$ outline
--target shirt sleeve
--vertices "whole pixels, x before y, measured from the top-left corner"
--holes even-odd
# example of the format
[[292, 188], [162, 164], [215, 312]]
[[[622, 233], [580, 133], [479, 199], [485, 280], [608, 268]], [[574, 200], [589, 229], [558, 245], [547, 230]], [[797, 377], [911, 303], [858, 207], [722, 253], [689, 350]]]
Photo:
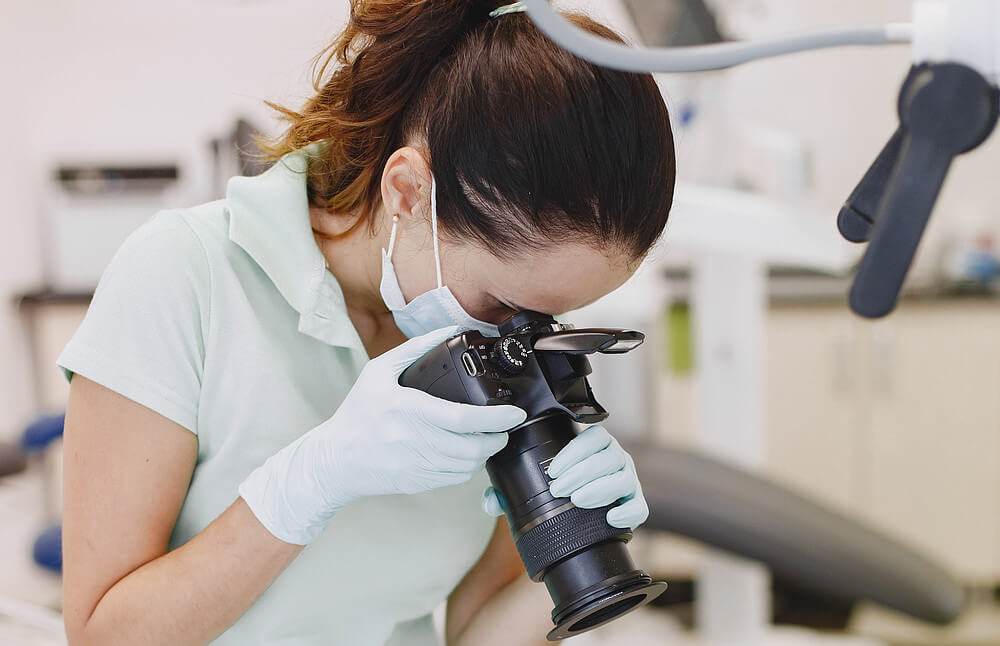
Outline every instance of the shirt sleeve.
[[84, 320], [56, 361], [68, 382], [78, 373], [158, 413], [197, 434], [197, 415], [203, 370], [209, 313], [210, 273], [207, 255], [201, 241], [185, 220], [182, 211], [161, 211], [134, 231], [120, 247], [102, 275]]

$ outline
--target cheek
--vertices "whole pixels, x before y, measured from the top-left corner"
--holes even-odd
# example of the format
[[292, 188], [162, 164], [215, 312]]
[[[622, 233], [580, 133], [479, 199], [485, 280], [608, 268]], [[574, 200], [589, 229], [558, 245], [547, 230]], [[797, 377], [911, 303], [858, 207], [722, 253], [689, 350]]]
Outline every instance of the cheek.
[[472, 317], [482, 321], [495, 324], [501, 322], [509, 316], [510, 312], [505, 308], [496, 306], [493, 300], [481, 294], [470, 294], [464, 291], [460, 293], [453, 289], [452, 292], [456, 299], [465, 311]]
[[394, 254], [393, 261], [396, 277], [401, 291], [407, 303], [424, 293], [437, 287], [436, 273], [433, 267], [426, 267], [415, 258], [407, 257], [402, 254]]

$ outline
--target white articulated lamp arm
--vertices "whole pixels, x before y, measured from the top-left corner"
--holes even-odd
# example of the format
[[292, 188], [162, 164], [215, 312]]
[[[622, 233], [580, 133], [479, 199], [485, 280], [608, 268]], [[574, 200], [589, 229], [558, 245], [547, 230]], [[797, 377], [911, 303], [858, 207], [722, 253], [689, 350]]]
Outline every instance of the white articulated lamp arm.
[[895, 24], [883, 26], [834, 29], [810, 32], [767, 40], [725, 43], [685, 47], [661, 48], [632, 47], [609, 41], [584, 31], [567, 21], [545, 0], [524, 0], [526, 11], [538, 27], [555, 42], [569, 51], [595, 64], [624, 71], [641, 72], [693, 72], [726, 68], [758, 59], [816, 49], [852, 45], [881, 45], [910, 42], [911, 30], [909, 24]]
[[850, 292], [850, 306], [856, 313], [869, 318], [883, 317], [893, 310], [941, 188], [954, 158], [979, 146], [991, 135], [1000, 113], [1000, 94], [996, 88], [1000, 71], [1000, 0], [913, 0], [913, 23], [806, 33], [774, 39], [671, 48], [630, 47], [589, 34], [566, 21], [546, 0], [523, 0], [524, 9], [541, 30], [563, 48], [595, 64], [629, 72], [691, 72], [726, 68], [753, 60], [819, 48], [852, 45], [880, 45], [912, 41], [914, 62], [900, 90], [898, 105], [900, 125], [841, 209], [837, 221], [842, 236], [852, 242], [868, 243]]
[[1000, 62], [1000, 0], [915, 0], [913, 4], [913, 63], [934, 62], [949, 62], [960, 63], [975, 69], [993, 84], [997, 85]]

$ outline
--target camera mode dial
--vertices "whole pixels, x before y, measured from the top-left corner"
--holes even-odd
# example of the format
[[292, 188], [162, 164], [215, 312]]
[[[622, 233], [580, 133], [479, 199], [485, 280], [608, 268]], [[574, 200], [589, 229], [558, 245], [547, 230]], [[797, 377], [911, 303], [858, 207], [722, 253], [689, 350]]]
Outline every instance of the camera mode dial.
[[525, 369], [527, 357], [531, 353], [520, 340], [513, 336], [509, 336], [501, 339], [495, 344], [491, 356], [494, 362], [504, 371], [512, 375], [520, 374]]

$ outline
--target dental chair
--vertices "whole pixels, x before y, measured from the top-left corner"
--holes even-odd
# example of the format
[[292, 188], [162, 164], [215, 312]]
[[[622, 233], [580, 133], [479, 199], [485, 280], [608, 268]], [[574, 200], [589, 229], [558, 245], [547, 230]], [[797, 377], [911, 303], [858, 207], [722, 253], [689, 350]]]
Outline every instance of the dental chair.
[[892, 538], [754, 473], [691, 451], [622, 439], [621, 444], [633, 457], [651, 513], [644, 527], [678, 534], [767, 565], [776, 578], [806, 590], [847, 602], [868, 600], [931, 623], [946, 624], [957, 618], [966, 604], [963, 587], [936, 563]]

